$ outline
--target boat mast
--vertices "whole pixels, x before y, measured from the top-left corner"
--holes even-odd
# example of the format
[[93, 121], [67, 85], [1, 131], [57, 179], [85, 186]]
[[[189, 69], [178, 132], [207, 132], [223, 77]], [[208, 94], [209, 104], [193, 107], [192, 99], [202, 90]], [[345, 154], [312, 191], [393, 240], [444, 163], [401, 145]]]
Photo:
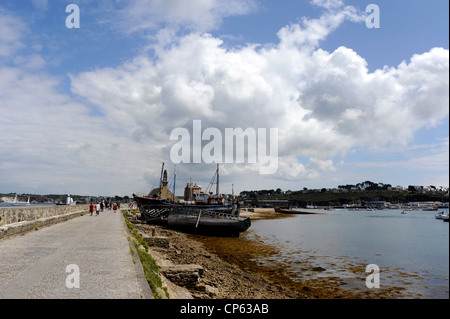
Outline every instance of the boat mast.
[[217, 168], [216, 172], [217, 176], [216, 189], [216, 194], [218, 197], [219, 193], [219, 164], [217, 164]]
[[163, 175], [164, 167], [164, 163], [163, 161], [160, 175], [160, 198], [162, 195], [162, 189]]
[[190, 192], [189, 197], [189, 201], [192, 201], [193, 193], [193, 189], [192, 178], [190, 178], [190, 180], [189, 187], [190, 185], [189, 194]]
[[175, 164], [174, 173], [174, 177], [173, 192], [173, 199], [175, 202], [175, 191], [176, 175], [176, 166]]

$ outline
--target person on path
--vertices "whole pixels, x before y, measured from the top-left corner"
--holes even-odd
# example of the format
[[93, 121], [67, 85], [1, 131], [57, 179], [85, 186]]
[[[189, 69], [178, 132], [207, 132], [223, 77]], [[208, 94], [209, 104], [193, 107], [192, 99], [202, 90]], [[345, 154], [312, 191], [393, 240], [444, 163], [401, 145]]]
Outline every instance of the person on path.
[[115, 203], [114, 202], [113, 207], [114, 213], [116, 213], [117, 209], [117, 204]]
[[94, 205], [92, 202], [89, 207], [90, 216], [92, 216], [94, 211]]
[[100, 205], [101, 204], [97, 203], [96, 208], [96, 214], [98, 217], [100, 210]]

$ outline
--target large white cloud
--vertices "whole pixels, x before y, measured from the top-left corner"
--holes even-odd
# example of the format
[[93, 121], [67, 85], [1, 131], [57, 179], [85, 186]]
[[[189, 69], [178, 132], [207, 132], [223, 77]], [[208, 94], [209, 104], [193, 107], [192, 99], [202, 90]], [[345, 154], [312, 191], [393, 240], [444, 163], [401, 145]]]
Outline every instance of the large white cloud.
[[[124, 189], [138, 188], [142, 175], [152, 170], [146, 168], [136, 171], [131, 162], [142, 167], [154, 161], [159, 165], [161, 159], [154, 157], [149, 160], [149, 148], [138, 146], [121, 132], [128, 127], [127, 121], [115, 122], [113, 127], [103, 116], [94, 116], [91, 108], [82, 103], [76, 101], [69, 94], [60, 92], [64, 77], [51, 75], [42, 67], [46, 65], [45, 59], [31, 48], [27, 47], [25, 39], [26, 25], [17, 17], [0, 11], [0, 24], [6, 28], [0, 30], [9, 36], [0, 37], [0, 52], [5, 53], [0, 59], [0, 192], [37, 192], [54, 193], [75, 192], [79, 194], [99, 194], [99, 189], [108, 194], [124, 194]], [[117, 114], [124, 114], [123, 104], [117, 107]]]
[[25, 23], [13, 16], [5, 13], [0, 6], [0, 63], [2, 58], [6, 58], [12, 55], [15, 51], [24, 46], [22, 42], [23, 38], [23, 33], [27, 30]]
[[[73, 91], [101, 107], [107, 117], [119, 121], [121, 117], [115, 113], [116, 109], [128, 110], [124, 116], [137, 125], [135, 132], [170, 146], [169, 132], [179, 126], [191, 127], [193, 119], [201, 119], [204, 127], [279, 128], [280, 170], [277, 176], [296, 179], [311, 174], [311, 170], [326, 171], [335, 169], [330, 159], [336, 156], [343, 156], [356, 146], [379, 148], [389, 145], [406, 146], [420, 127], [437, 124], [448, 115], [448, 50], [437, 48], [417, 55], [397, 66], [369, 72], [366, 61], [353, 50], [341, 46], [332, 53], [316, 48], [316, 40], [325, 37], [327, 33], [318, 28], [311, 47], [310, 38], [301, 38], [304, 31], [300, 25], [291, 25], [279, 31], [280, 43], [268, 47], [253, 45], [231, 50], [223, 48], [221, 40], [206, 34], [193, 33], [182, 38], [175, 44], [161, 53], [156, 62], [141, 57], [117, 69], [105, 69], [72, 76]], [[310, 158], [308, 169], [295, 156]], [[137, 90], [152, 96], [147, 98], [130, 95]], [[327, 12], [327, 17], [322, 19], [335, 20]]]
[[[361, 17], [355, 8], [343, 5], [340, 0], [316, 0], [312, 3], [326, 9], [319, 19], [306, 19], [278, 30], [279, 43], [226, 48], [220, 39], [201, 32], [218, 26], [224, 17], [246, 13], [253, 9], [253, 2], [229, 2], [229, 6], [216, 7], [213, 0], [195, 3], [177, 23], [170, 32], [167, 22], [181, 14], [184, 3], [177, 1], [152, 2], [152, 6], [142, 7], [142, 2], [130, 1], [119, 14], [123, 28], [134, 19], [137, 29], [130, 31], [166, 29], [167, 37], [156, 45], [155, 58], [141, 55], [119, 66], [69, 74], [72, 96], [59, 91], [63, 79], [44, 72], [45, 59], [37, 53], [25, 56], [16, 53], [24, 46], [25, 24], [16, 18], [0, 13], [0, 32], [9, 36], [0, 37], [0, 136], [2, 147], [0, 155], [0, 179], [11, 181], [10, 185], [41, 189], [54, 189], [57, 193], [67, 188], [79, 193], [93, 194], [99, 188], [110, 194], [128, 194], [145, 189], [145, 183], [150, 183], [162, 160], [170, 163], [170, 132], [177, 127], [191, 128], [193, 119], [201, 119], [203, 128], [215, 127], [222, 131], [226, 128], [279, 128], [279, 158], [277, 175], [261, 177], [258, 165], [222, 165], [222, 179], [239, 175], [240, 189], [277, 186], [279, 181], [313, 180], [336, 172], [342, 164], [339, 159], [358, 147], [380, 150], [387, 147], [407, 148], [419, 128], [437, 125], [448, 116], [449, 58], [447, 49], [435, 48], [417, 54], [400, 64], [369, 72], [366, 61], [351, 48], [341, 47], [330, 53], [319, 48], [320, 42], [346, 20], [361, 21]], [[180, 177], [191, 177], [209, 180], [215, 170], [214, 165], [187, 165], [177, 168]], [[144, 24], [150, 7], [161, 14], [160, 20], [153, 20], [154, 25]], [[173, 32], [182, 25], [196, 31], [176, 38]], [[441, 163], [445, 149], [434, 154], [433, 161]], [[427, 161], [425, 157], [420, 161], [405, 161], [413, 166]], [[198, 12], [203, 13], [205, 20], [198, 19]], [[102, 112], [95, 115], [90, 106]]]

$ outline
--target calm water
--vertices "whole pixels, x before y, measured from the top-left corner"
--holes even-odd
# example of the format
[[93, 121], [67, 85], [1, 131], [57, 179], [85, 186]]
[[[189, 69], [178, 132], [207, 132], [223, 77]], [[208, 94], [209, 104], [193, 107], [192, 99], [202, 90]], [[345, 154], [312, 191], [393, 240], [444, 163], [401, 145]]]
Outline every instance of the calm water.
[[[253, 222], [249, 232], [243, 235], [250, 239], [261, 240], [280, 248], [279, 254], [259, 262], [269, 264], [283, 264], [296, 274], [295, 280], [300, 280], [306, 276], [325, 277], [339, 277], [347, 281], [347, 288], [365, 290], [365, 278], [370, 273], [362, 273], [364, 280], [361, 280], [361, 273], [356, 277], [354, 270], [356, 266], [365, 267], [370, 264], [376, 264], [380, 269], [380, 288], [393, 287], [401, 287], [406, 289], [401, 295], [407, 298], [449, 298], [449, 223], [435, 219], [436, 212], [424, 211], [409, 211], [405, 214], [401, 214], [402, 210], [358, 211], [338, 210], [328, 211], [310, 210], [324, 214], [310, 215], [298, 215], [294, 217], [274, 220], [263, 220]], [[314, 267], [321, 267], [321, 271], [306, 272], [305, 262]]]

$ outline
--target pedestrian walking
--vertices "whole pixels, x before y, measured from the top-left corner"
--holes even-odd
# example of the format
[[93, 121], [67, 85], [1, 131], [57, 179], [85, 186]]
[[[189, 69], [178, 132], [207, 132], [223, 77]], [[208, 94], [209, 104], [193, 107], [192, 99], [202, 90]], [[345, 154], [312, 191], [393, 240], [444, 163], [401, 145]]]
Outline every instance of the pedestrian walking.
[[117, 208], [118, 208], [116, 203], [113, 204], [113, 210], [115, 214], [117, 210]]
[[97, 203], [96, 208], [96, 214], [98, 217], [100, 210], [100, 203]]
[[90, 215], [91, 217], [93, 215], [94, 209], [94, 205], [92, 202], [89, 207]]

